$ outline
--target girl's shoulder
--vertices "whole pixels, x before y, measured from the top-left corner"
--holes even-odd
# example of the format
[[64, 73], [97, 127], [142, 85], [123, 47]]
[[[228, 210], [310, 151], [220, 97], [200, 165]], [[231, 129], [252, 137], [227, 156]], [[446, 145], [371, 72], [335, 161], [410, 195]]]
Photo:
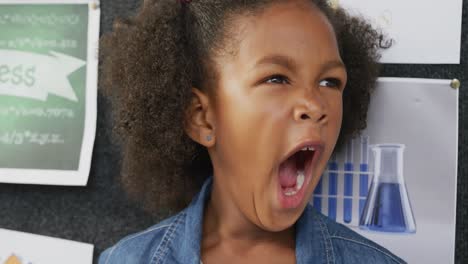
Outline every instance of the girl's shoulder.
[[209, 197], [211, 182], [211, 177], [205, 183], [200, 191], [193, 199], [190, 205], [177, 214], [141, 232], [126, 237], [112, 247], [103, 252], [99, 259], [99, 264], [129, 264], [136, 263], [140, 264], [147, 263], [194, 263], [199, 264], [199, 242], [201, 238], [201, 233], [204, 205]]
[[173, 216], [168, 218], [153, 226], [143, 231], [126, 236], [113, 246], [105, 250], [99, 257], [99, 264], [103, 264], [136, 263], [150, 263], [156, 253], [159, 252], [158, 249], [167, 237], [174, 235], [170, 233], [175, 232], [178, 225], [184, 221], [186, 214], [185, 210]]
[[370, 263], [375, 263], [402, 264], [406, 262], [387, 249], [373, 241], [365, 237], [348, 227], [340, 223], [335, 222], [324, 215], [315, 211], [314, 210], [315, 219], [322, 223], [329, 239], [327, 239], [331, 245], [332, 254], [334, 261], [330, 261], [333, 263], [347, 263], [352, 264], [357, 263], [361, 264]]

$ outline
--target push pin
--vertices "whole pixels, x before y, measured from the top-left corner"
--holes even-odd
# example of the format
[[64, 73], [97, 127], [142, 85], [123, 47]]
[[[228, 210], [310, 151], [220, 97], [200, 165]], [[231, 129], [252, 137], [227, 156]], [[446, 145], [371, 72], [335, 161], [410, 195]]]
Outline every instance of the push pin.
[[13, 255], [11, 255], [6, 261], [4, 264], [21, 264], [21, 262], [17, 256]]
[[90, 6], [92, 10], [96, 10], [99, 9], [100, 3], [99, 5], [99, 1], [95, 1], [91, 3]]
[[460, 81], [457, 79], [453, 79], [450, 84], [450, 86], [454, 89], [459, 89], [461, 84], [460, 85]]

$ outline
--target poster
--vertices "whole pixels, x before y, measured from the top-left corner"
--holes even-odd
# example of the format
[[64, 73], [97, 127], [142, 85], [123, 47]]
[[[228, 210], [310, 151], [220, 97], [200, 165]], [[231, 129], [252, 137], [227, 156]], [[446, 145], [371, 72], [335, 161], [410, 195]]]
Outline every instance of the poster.
[[392, 47], [382, 53], [381, 63], [427, 64], [460, 64], [462, 12], [462, 0], [413, 0], [409, 1], [401, 0], [329, 0], [332, 4], [341, 6], [354, 14], [358, 14], [362, 15], [370, 20], [374, 26], [384, 31], [392, 42]]
[[368, 126], [361, 135], [348, 142], [340, 152], [333, 155], [315, 191], [311, 202], [315, 208], [332, 219], [349, 227], [353, 230], [387, 248], [409, 263], [423, 263], [427, 264], [454, 263], [455, 243], [458, 136], [458, 98], [459, 90], [451, 87], [451, 80], [441, 80], [392, 78], [380, 78], [376, 90], [372, 96], [368, 119]]
[[96, 128], [97, 100], [97, 80], [99, 21], [100, 15], [99, 2], [90, 0], [39, 0], [35, 1], [13, 0], [0, 0], [0, 182], [13, 183], [63, 185], [86, 185], [89, 173]]
[[49, 237], [36, 235], [2, 229], [0, 229], [0, 264], [61, 264], [65, 263], [70, 264], [91, 264], [93, 255], [93, 245], [77, 242]]

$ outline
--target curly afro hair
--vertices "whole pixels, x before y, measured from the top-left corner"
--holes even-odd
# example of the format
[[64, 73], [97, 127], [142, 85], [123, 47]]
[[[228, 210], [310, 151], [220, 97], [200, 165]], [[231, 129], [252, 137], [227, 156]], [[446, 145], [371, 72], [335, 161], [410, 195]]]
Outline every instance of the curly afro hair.
[[[102, 91], [112, 102], [115, 115], [114, 131], [123, 149], [122, 166], [122, 183], [129, 196], [142, 202], [143, 206], [151, 212], [162, 209], [177, 210], [185, 206], [197, 191], [204, 180], [212, 171], [212, 165], [206, 149], [189, 138], [184, 129], [186, 110], [192, 97], [191, 87], [196, 87], [209, 93], [217, 79], [212, 73], [214, 65], [210, 60], [215, 53], [223, 50], [229, 40], [230, 19], [240, 15], [254, 15], [272, 3], [286, 0], [197, 0], [192, 2], [172, 0], [146, 0], [139, 11], [133, 18], [116, 20], [113, 31], [101, 38], [102, 76], [99, 83]], [[366, 127], [366, 118], [371, 92], [378, 76], [378, 66], [379, 52], [382, 35], [361, 18], [351, 16], [341, 9], [333, 9], [323, 0], [301, 0], [311, 2], [325, 14], [334, 28], [342, 58], [348, 72], [348, 82], [343, 97], [343, 122], [337, 146], [338, 148], [348, 139]]]

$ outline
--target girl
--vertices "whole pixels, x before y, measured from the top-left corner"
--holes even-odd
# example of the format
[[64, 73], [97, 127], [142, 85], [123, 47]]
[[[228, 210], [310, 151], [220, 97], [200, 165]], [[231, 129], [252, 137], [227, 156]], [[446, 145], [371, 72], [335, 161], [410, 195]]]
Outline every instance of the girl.
[[194, 198], [188, 207], [174, 216], [142, 232], [125, 238], [102, 254], [99, 263], [389, 263], [404, 263], [392, 253], [315, 211], [308, 202], [334, 148], [364, 127], [370, 92], [375, 85], [380, 35], [363, 20], [349, 16], [342, 9], [333, 9], [323, 0], [156, 0], [144, 2], [142, 9], [134, 18], [116, 23], [114, 31], [103, 38], [103, 88], [114, 104], [116, 112], [116, 129], [124, 149], [123, 166], [123, 182], [131, 196], [139, 198], [150, 211], [184, 207], [189, 199]]

